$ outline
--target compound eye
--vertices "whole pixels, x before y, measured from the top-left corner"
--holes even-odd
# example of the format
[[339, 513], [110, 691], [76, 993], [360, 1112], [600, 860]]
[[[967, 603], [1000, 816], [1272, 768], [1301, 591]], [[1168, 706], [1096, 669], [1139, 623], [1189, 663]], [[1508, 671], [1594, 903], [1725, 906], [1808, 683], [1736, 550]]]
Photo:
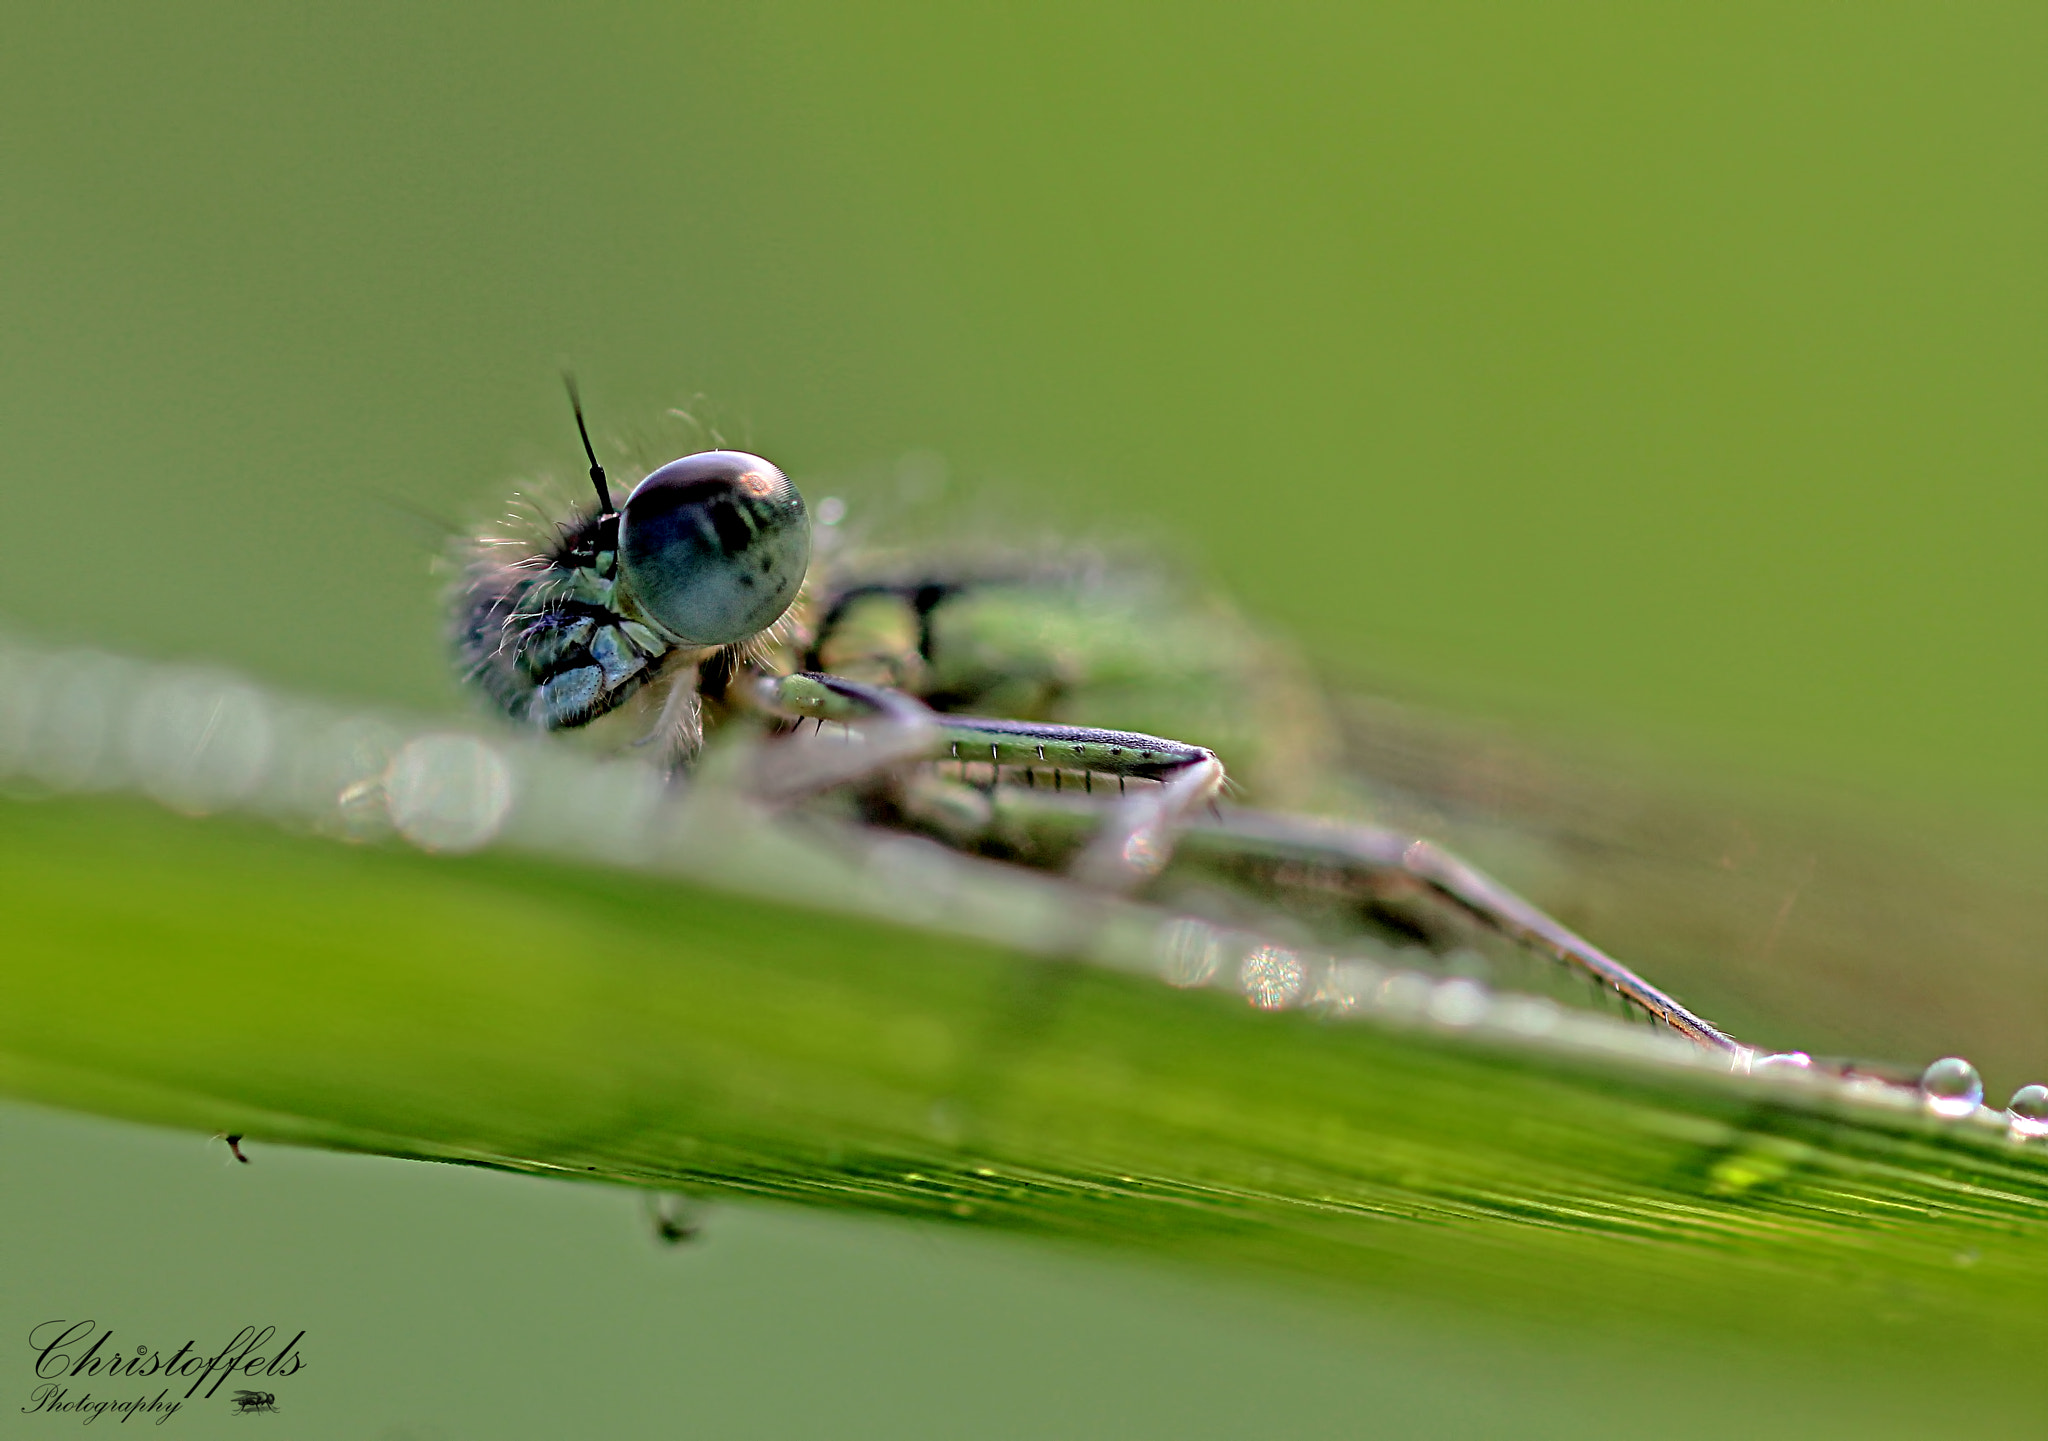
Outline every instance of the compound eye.
[[712, 450], [675, 460], [654, 471], [636, 486], [622, 507], [619, 562], [622, 580], [644, 613], [686, 644], [713, 646], [740, 642], [773, 624], [795, 599], [809, 565], [810, 531], [806, 508], [798, 491], [775, 466], [753, 454]]

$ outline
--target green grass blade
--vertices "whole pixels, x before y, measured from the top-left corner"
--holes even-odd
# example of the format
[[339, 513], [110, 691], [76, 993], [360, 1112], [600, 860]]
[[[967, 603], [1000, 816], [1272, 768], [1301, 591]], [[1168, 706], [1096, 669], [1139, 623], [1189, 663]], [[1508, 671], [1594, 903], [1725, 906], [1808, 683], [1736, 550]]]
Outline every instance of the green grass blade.
[[[1664, 1316], [1851, 1345], [1907, 1343], [1930, 1326], [1985, 1358], [2023, 1351], [2048, 1335], [2048, 1146], [2012, 1144], [1989, 1116], [1952, 1123], [1818, 1079], [1735, 1076], [1676, 1044], [1603, 1019], [1566, 1017], [1535, 1038], [1503, 1003], [1461, 1013], [1441, 988], [1349, 1020], [1164, 985], [1148, 968], [1156, 922], [1137, 906], [1078, 913], [1050, 883], [909, 851], [857, 852], [840, 837], [708, 809], [611, 808], [571, 825], [574, 798], [630, 781], [615, 770], [503, 748], [517, 793], [494, 849], [456, 856], [280, 829], [279, 787], [306, 753], [293, 735], [332, 733], [326, 716], [308, 728], [276, 719], [268, 778], [236, 793], [241, 814], [189, 819], [127, 795], [0, 802], [0, 902], [11, 960], [0, 971], [0, 1089], [51, 1104], [253, 1138], [997, 1227], [1571, 1318]], [[169, 770], [132, 769], [122, 785], [165, 792], [206, 773], [204, 741]], [[18, 773], [47, 773], [54, 733], [40, 722], [8, 732]]]

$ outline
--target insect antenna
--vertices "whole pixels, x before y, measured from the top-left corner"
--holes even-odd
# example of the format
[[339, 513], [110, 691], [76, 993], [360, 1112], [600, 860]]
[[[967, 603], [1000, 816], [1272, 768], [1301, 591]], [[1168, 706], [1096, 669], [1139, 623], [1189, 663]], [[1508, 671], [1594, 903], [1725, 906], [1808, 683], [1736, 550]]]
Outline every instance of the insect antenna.
[[589, 476], [601, 504], [601, 513], [605, 515], [615, 514], [615, 510], [608, 488], [604, 469], [596, 458], [586, 425], [577, 384], [573, 375], [565, 372], [563, 377], [584, 449], [590, 463]]

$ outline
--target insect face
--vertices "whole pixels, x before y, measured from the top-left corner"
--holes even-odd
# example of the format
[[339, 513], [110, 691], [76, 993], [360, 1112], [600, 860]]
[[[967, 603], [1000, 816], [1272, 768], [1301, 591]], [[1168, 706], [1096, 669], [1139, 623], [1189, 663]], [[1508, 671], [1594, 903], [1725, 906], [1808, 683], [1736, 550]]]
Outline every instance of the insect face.
[[796, 598], [810, 561], [810, 529], [805, 505], [795, 486], [769, 461], [742, 452], [710, 451], [674, 460], [640, 481], [623, 505], [619, 535], [619, 583], [627, 602], [685, 646], [719, 646], [743, 641], [772, 625]]

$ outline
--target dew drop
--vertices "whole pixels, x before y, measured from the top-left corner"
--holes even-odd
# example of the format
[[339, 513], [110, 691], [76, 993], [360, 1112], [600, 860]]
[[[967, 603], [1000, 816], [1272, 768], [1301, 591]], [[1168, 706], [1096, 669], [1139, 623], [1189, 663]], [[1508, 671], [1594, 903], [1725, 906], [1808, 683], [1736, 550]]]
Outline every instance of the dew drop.
[[384, 790], [390, 821], [413, 844], [431, 851], [458, 852], [478, 849], [496, 836], [512, 806], [513, 785], [510, 767], [494, 748], [475, 738], [457, 734], [430, 734], [410, 740], [394, 758], [385, 777]]
[[1157, 874], [1164, 866], [1167, 856], [1154, 829], [1146, 826], [1131, 834], [1125, 842], [1121, 852], [1122, 862], [1140, 877], [1149, 877]]
[[1486, 1016], [1490, 999], [1486, 988], [1478, 982], [1465, 978], [1453, 978], [1435, 985], [1426, 1004], [1426, 1011], [1431, 1020], [1448, 1027], [1463, 1028], [1474, 1024]]
[[1805, 1070], [1810, 1069], [1813, 1063], [1809, 1054], [1802, 1052], [1768, 1054], [1755, 1057], [1750, 1064], [1750, 1072]]
[[1402, 1017], [1413, 1016], [1426, 1006], [1434, 990], [1434, 983], [1429, 976], [1411, 971], [1403, 971], [1389, 977], [1381, 984], [1378, 1001], [1381, 1010], [1391, 1016]]
[[1921, 1077], [1920, 1088], [1925, 1106], [1938, 1115], [1953, 1118], [1970, 1115], [1978, 1109], [1983, 1097], [1982, 1080], [1976, 1068], [1966, 1060], [1956, 1057], [1948, 1057], [1936, 1061], [1928, 1067]]
[[2020, 1139], [2048, 1136], [2048, 1087], [2040, 1084], [2029, 1084], [2018, 1089], [2011, 1098], [2006, 1109], [2010, 1133]]
[[1516, 1034], [1531, 1038], [1545, 1036], [1555, 1029], [1562, 1015], [1561, 1007], [1547, 998], [1531, 996], [1509, 996], [1498, 1002], [1491, 1015], [1499, 1025]]
[[173, 809], [202, 815], [232, 805], [252, 794], [265, 778], [275, 746], [275, 724], [263, 697], [249, 686], [189, 672], [171, 672], [144, 688], [133, 707], [126, 739], [128, 760], [143, 789]]
[[1203, 985], [1215, 974], [1223, 959], [1223, 941], [1217, 930], [1198, 920], [1183, 917], [1172, 922], [1162, 929], [1157, 942], [1157, 961], [1162, 978], [1170, 985], [1187, 988]]
[[1255, 1007], [1266, 1010], [1285, 1009], [1300, 996], [1306, 977], [1306, 967], [1296, 953], [1267, 944], [1254, 949], [1241, 964], [1239, 978], [1241, 987], [1248, 1001]]
[[133, 663], [88, 653], [49, 658], [43, 669], [40, 693], [29, 697], [31, 722], [24, 768], [37, 781], [59, 791], [106, 790], [126, 780], [115, 738], [118, 717], [126, 711], [139, 670]]
[[383, 787], [391, 760], [403, 744], [405, 737], [389, 724], [368, 717], [349, 717], [332, 721], [283, 754], [271, 791], [271, 799], [289, 814], [310, 820], [318, 830], [352, 840], [373, 839], [391, 828]]
[[1370, 962], [1359, 960], [1343, 960], [1330, 967], [1312, 1000], [1332, 1015], [1344, 1015], [1355, 1011], [1369, 995], [1375, 993], [1383, 976], [1381, 969]]
[[39, 656], [16, 652], [0, 648], [0, 775], [12, 773], [20, 766], [30, 750], [35, 726], [40, 711], [38, 680], [48, 663]]

